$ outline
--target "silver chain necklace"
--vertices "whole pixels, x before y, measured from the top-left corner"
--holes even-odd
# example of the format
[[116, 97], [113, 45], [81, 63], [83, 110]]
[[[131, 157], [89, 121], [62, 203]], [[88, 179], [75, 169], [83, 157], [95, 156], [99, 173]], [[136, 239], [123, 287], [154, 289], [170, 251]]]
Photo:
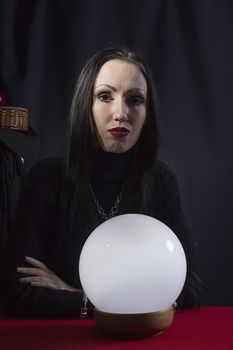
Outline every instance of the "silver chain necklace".
[[90, 190], [95, 204], [97, 208], [99, 215], [105, 220], [107, 220], [115, 216], [117, 213], [119, 209], [119, 206], [121, 201], [124, 188], [122, 189], [120, 193], [117, 197], [116, 200], [113, 205], [108, 215], [105, 212], [103, 208], [100, 204], [93, 191], [91, 186], [90, 185]]

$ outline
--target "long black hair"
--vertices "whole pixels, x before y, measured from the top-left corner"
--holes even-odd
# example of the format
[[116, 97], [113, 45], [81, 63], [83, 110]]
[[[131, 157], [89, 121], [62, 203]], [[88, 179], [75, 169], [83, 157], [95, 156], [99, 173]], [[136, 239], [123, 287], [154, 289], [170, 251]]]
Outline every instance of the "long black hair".
[[136, 65], [139, 70], [143, 75], [147, 84], [147, 109], [146, 124], [142, 131], [139, 139], [137, 143], [137, 148], [138, 156], [147, 168], [153, 167], [157, 155], [159, 143], [158, 130], [158, 106], [153, 79], [149, 69], [138, 55], [134, 52], [124, 47], [110, 47], [96, 53], [86, 64], [81, 72], [76, 85], [71, 106], [67, 155], [67, 170], [69, 174], [77, 174], [77, 172], [86, 178], [89, 178], [93, 157], [93, 153], [99, 141], [97, 136], [95, 126], [93, 129], [92, 119], [93, 89], [96, 78], [101, 68], [107, 61], [115, 59], [123, 60]]
[[[155, 86], [151, 72], [141, 57], [133, 51], [124, 47], [118, 46], [103, 49], [90, 58], [82, 70], [77, 81], [74, 93], [71, 107], [68, 136], [66, 159], [66, 175], [67, 181], [71, 186], [76, 183], [80, 188], [78, 192], [82, 197], [86, 197], [85, 193], [88, 189], [88, 182], [90, 178], [93, 165], [93, 157], [97, 146], [101, 147], [95, 126], [92, 120], [93, 88], [96, 78], [102, 66], [108, 61], [115, 59], [119, 59], [135, 65], [145, 78], [147, 85], [146, 123], [142, 129], [139, 139], [134, 150], [134, 161], [132, 165], [132, 170], [135, 186], [137, 182], [138, 195], [142, 198], [142, 207], [150, 207], [150, 197], [151, 191], [150, 184], [153, 180], [153, 170], [156, 162], [159, 146], [159, 134], [158, 121], [159, 111]], [[146, 212], [145, 208], [141, 211]]]

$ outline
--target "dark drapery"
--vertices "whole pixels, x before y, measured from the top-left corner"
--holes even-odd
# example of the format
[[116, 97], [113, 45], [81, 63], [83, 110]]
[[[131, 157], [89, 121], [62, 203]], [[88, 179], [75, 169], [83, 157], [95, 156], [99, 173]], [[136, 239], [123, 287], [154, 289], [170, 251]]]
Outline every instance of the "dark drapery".
[[191, 229], [200, 275], [208, 287], [210, 298], [203, 303], [213, 303], [217, 305], [233, 305], [232, 257], [233, 231], [232, 199], [233, 195], [232, 184], [233, 173], [231, 151], [232, 147], [233, 77], [233, 2], [229, 0], [216, 1], [212, 0], [150, 0], [140, 3], [128, 0], [92, 0], [30, 0], [26, 1], [14, 0], [0, 0], [0, 87], [6, 94], [8, 105], [28, 107], [30, 123], [41, 139], [38, 156], [35, 160], [61, 154], [64, 146], [66, 126], [74, 84], [81, 67], [88, 58], [99, 49], [112, 44], [122, 44], [133, 48], [141, 52], [151, 67], [156, 80], [161, 106], [161, 124], [162, 144], [160, 157], [168, 163], [176, 173], [179, 181], [185, 214]]

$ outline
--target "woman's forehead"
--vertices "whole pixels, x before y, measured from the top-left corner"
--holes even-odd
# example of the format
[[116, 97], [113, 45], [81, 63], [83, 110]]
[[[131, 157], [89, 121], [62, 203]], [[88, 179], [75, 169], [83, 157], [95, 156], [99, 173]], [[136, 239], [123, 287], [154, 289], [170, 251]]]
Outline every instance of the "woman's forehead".
[[94, 87], [96, 88], [102, 85], [116, 85], [116, 88], [119, 84], [128, 85], [133, 89], [143, 89], [146, 93], [147, 87], [147, 83], [144, 76], [139, 69], [136, 64], [124, 60], [118, 59], [114, 59], [108, 61], [104, 63], [96, 77]]

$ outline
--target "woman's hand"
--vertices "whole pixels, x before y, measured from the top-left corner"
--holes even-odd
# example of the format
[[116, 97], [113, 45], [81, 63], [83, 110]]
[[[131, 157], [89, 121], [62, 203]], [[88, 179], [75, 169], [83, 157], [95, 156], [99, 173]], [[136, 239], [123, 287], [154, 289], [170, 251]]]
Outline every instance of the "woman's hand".
[[74, 292], [80, 291], [81, 293], [81, 290], [73, 287], [65, 282], [60, 278], [52, 271], [48, 269], [48, 268], [45, 264], [38, 260], [34, 258], [26, 256], [25, 259], [28, 263], [32, 265], [34, 267], [19, 267], [17, 268], [17, 272], [24, 275], [27, 275], [27, 277], [22, 277], [19, 279], [21, 283], [28, 283], [32, 286], [48, 288], [60, 290], [64, 290]]

